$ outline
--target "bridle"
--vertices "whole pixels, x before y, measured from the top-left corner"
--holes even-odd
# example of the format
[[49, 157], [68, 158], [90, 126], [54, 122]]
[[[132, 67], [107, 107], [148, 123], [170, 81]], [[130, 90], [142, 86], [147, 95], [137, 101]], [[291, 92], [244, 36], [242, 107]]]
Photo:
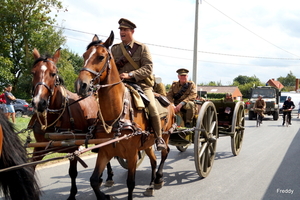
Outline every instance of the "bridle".
[[98, 45], [93, 45], [97, 47], [99, 46], [103, 47], [107, 52], [108, 53], [108, 57], [106, 57], [106, 61], [103, 68], [98, 72], [85, 67], [84, 67], [79, 71], [87, 71], [94, 75], [95, 75], [95, 77], [91, 79], [90, 83], [91, 89], [92, 92], [96, 84], [94, 84], [97, 79], [99, 79], [99, 83], [96, 87], [97, 89], [105, 87], [107, 87], [111, 86], [116, 85], [122, 82], [122, 80], [118, 82], [109, 84], [100, 84], [100, 78], [105, 70], [107, 70], [108, 75], [111, 68], [110, 61], [112, 58], [110, 50], [107, 48], [102, 44], [96, 44]]
[[[48, 99], [48, 101], [49, 101], [51, 97], [52, 97], [54, 92], [54, 88], [52, 88], [49, 86], [44, 82], [40, 82], [36, 83], [36, 84], [32, 90], [32, 96], [33, 96], [35, 92], [37, 87], [40, 85], [44, 86], [44, 87], [49, 91], [50, 95]], [[60, 85], [60, 83], [58, 75], [56, 75], [56, 78], [54, 86]], [[53, 61], [46, 59], [44, 59], [43, 62], [51, 62], [56, 68], [56, 64]]]
[[[37, 82], [32, 91], [32, 96], [34, 96], [36, 89], [39, 85], [41, 85], [45, 87], [49, 92], [50, 94], [47, 100], [47, 106], [46, 110], [42, 113], [37, 112], [37, 116], [38, 120], [41, 125], [41, 129], [44, 130], [53, 125], [57, 122], [65, 111], [66, 108], [68, 103], [68, 99], [65, 92], [65, 88], [61, 87], [62, 91], [61, 91], [63, 95], [62, 95], [64, 100], [62, 102], [62, 107], [59, 109], [49, 109], [48, 106], [50, 104], [50, 100], [52, 97], [54, 93], [54, 88], [60, 85], [61, 84], [57, 72], [56, 73], [56, 77], [53, 89], [44, 82]], [[53, 113], [59, 112], [59, 115], [54, 122], [49, 125], [48, 126], [47, 119], [47, 114], [49, 111]], [[56, 68], [56, 64], [53, 61], [49, 60], [47, 58], [40, 61], [47, 62], [51, 62]], [[40, 118], [40, 114], [43, 116], [44, 120], [45, 123], [43, 124]]]

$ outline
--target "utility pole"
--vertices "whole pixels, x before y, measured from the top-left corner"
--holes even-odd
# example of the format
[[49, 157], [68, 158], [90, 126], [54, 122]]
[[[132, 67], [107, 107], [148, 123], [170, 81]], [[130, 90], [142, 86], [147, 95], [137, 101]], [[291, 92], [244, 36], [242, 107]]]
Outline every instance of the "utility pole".
[[[197, 87], [197, 53], [198, 49], [197, 51], [198, 41], [198, 14], [199, 0], [196, 0], [195, 18], [194, 40], [193, 61], [193, 79], [192, 79], [193, 81], [196, 85]], [[200, 3], [202, 3], [202, 0], [200, 0]]]

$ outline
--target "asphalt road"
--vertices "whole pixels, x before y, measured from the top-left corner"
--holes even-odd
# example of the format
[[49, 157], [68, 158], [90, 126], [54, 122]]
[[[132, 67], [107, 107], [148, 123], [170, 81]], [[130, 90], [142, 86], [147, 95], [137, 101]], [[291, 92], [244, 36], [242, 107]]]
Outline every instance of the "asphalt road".
[[[173, 145], [166, 163], [164, 173], [165, 183], [163, 188], [155, 191], [154, 197], [144, 197], [143, 193], [150, 181], [150, 167], [148, 158], [146, 158], [138, 169], [136, 175], [136, 186], [134, 192], [134, 198], [146, 200], [150, 199], [169, 200], [193, 199], [197, 200], [201, 199], [206, 200], [259, 200], [300, 199], [300, 134], [299, 130], [300, 124], [300, 120], [293, 115], [291, 127], [282, 127], [282, 117], [277, 121], [273, 121], [272, 118], [267, 116], [260, 128], [255, 126], [256, 120], [250, 121], [246, 120], [246, 127], [243, 145], [240, 155], [234, 157], [231, 152], [230, 141], [230, 137], [223, 137], [218, 139], [217, 149], [217, 153], [212, 171], [206, 179], [199, 179], [195, 169], [193, 156], [194, 152], [193, 145], [188, 148], [186, 152], [179, 152]], [[70, 180], [68, 174], [68, 162], [63, 163], [41, 168], [37, 172], [44, 193], [41, 200], [67, 199], [70, 187]], [[85, 169], [79, 166], [79, 172], [77, 180], [78, 190], [77, 200], [95, 200], [96, 198], [89, 184], [89, 178], [93, 170], [95, 162], [95, 156], [90, 156], [85, 158], [89, 167]], [[127, 193], [126, 180], [127, 172], [120, 166], [116, 160], [112, 160], [112, 164], [115, 175], [114, 177], [115, 185], [110, 188], [101, 187], [101, 190], [108, 194], [112, 195], [114, 199], [127, 199]]]

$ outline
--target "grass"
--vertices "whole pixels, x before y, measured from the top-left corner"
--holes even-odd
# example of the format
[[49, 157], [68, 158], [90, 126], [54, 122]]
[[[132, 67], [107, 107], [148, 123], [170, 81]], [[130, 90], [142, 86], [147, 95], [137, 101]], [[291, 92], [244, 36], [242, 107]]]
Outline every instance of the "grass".
[[[33, 133], [31, 130], [27, 131], [24, 132], [25, 129], [27, 129], [28, 124], [30, 121], [31, 117], [25, 116], [21, 117], [17, 117], [16, 120], [15, 127], [22, 142], [25, 144], [27, 138], [29, 135], [32, 141], [31, 142], [31, 143], [35, 143], [36, 141], [34, 137]], [[67, 154], [65, 153], [54, 153], [47, 155], [42, 159], [44, 160], [57, 157], [65, 156]], [[39, 164], [39, 166], [43, 166], [56, 163], [67, 160], [67, 157], [66, 159], [62, 159], [48, 162], [47, 163]], [[34, 152], [33, 151], [33, 148], [27, 148], [27, 152], [30, 153]], [[90, 152], [88, 152], [83, 155], [88, 155], [93, 154]]]

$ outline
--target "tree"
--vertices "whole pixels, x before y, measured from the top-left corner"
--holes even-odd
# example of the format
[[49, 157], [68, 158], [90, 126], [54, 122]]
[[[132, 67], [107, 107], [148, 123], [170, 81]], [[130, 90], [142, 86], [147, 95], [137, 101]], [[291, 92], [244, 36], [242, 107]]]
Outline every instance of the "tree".
[[19, 93], [30, 94], [30, 81], [29, 74], [33, 60], [32, 59], [31, 52], [35, 46], [40, 51], [47, 51], [51, 52], [53, 51], [65, 43], [65, 39], [62, 35], [62, 31], [56, 31], [51, 25], [55, 23], [55, 20], [48, 16], [52, 9], [61, 9], [62, 7], [60, 0], [4, 0], [0, 5], [0, 33], [1, 37], [0, 48], [0, 55], [11, 62], [13, 66], [6, 68], [1, 68], [0, 71], [8, 71], [14, 78], [10, 81], [13, 85], [15, 95]]
[[246, 99], [249, 95], [250, 88], [254, 87], [255, 86], [262, 86], [264, 85], [255, 75], [251, 77], [239, 75], [238, 77], [234, 78], [233, 83], [234, 86], [238, 86], [238, 87], [242, 94], [245, 99], [246, 96]]
[[[59, 76], [60, 74], [64, 81], [64, 84], [69, 91], [75, 92], [74, 83], [76, 79], [78, 76], [76, 75], [80, 72], [76, 73], [74, 69], [75, 67], [75, 65], [78, 69], [78, 67], [76, 64], [78, 62], [79, 63], [83, 63], [83, 59], [78, 56], [78, 54], [75, 54], [71, 52], [68, 50], [62, 50], [61, 53], [61, 57], [57, 65], [59, 72]], [[75, 64], [74, 66], [72, 63], [76, 63]]]
[[240, 75], [238, 77], [234, 78], [233, 82], [236, 84], [243, 85], [248, 84], [246, 83], [260, 82], [260, 81], [255, 75], [251, 77]]
[[296, 76], [295, 77], [291, 71], [286, 75], [288, 76], [284, 77], [280, 76], [280, 77], [276, 79], [283, 84], [285, 88], [284, 89], [288, 91], [295, 90]]

